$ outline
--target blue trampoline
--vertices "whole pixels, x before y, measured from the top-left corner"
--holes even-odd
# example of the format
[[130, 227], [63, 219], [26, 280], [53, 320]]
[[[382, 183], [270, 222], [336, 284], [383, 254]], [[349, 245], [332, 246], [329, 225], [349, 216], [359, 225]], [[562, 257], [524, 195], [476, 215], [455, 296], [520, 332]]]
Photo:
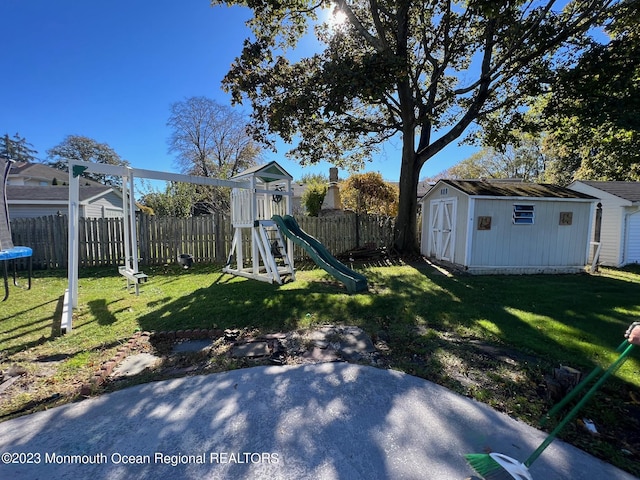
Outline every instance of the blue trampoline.
[[6, 194], [6, 187], [9, 173], [13, 160], [5, 158], [0, 158], [0, 166], [3, 176], [0, 187], [0, 260], [3, 264], [3, 270], [5, 294], [3, 300], [4, 301], [9, 297], [8, 272], [8, 265], [10, 261], [13, 265], [13, 283], [17, 286], [16, 276], [17, 264], [17, 259], [28, 258], [28, 288], [31, 289], [32, 261], [32, 256], [33, 252], [30, 247], [13, 245]]

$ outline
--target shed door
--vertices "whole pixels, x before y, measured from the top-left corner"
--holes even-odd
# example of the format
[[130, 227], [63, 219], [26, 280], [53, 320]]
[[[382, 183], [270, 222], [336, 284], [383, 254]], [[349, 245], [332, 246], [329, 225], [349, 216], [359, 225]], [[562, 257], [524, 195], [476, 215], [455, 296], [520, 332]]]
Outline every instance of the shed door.
[[435, 257], [438, 260], [453, 261], [454, 249], [454, 231], [456, 212], [456, 198], [448, 198], [450, 199], [432, 200], [430, 203], [430, 231], [429, 256]]
[[625, 263], [640, 263], [640, 212], [636, 212], [628, 217], [628, 224], [626, 244], [626, 248]]

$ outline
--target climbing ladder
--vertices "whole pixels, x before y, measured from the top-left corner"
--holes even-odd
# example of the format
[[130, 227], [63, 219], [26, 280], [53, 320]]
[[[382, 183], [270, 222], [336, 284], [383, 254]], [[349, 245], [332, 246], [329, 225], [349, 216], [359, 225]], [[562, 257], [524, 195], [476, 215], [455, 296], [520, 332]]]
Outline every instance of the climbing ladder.
[[256, 241], [267, 272], [267, 276], [271, 276], [272, 280], [279, 284], [283, 282], [282, 276], [290, 275], [293, 281], [295, 278], [295, 273], [287, 251], [285, 243], [280, 231], [273, 220], [259, 220], [257, 228], [254, 228], [254, 232], [260, 237]]
[[[285, 276], [290, 276], [291, 280], [295, 280], [295, 269], [282, 234], [273, 220], [256, 220], [251, 230], [252, 240], [251, 244], [253, 249], [251, 257], [253, 261], [251, 266], [244, 266], [242, 243], [238, 237], [242, 231], [237, 230], [233, 240], [231, 250], [224, 271], [249, 278], [268, 282], [282, 284]], [[231, 265], [235, 257], [236, 268]]]

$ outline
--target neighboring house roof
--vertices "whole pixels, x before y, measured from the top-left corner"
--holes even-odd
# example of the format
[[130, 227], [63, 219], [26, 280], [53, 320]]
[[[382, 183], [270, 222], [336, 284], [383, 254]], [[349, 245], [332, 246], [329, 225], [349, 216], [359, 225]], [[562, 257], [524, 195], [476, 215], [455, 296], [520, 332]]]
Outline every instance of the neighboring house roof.
[[640, 202], [640, 182], [616, 181], [586, 181], [580, 180], [573, 183], [581, 183], [626, 200], [633, 202]]
[[[9, 186], [11, 183], [11, 177], [15, 177], [45, 181], [50, 184], [55, 178], [60, 185], [64, 182], [68, 182], [68, 173], [64, 171], [56, 169], [40, 163], [18, 162], [14, 162], [9, 173]], [[100, 186], [100, 183], [83, 177], [82, 182], [94, 186]]]
[[550, 184], [541, 184], [518, 182], [511, 183], [502, 181], [496, 182], [492, 182], [484, 180], [455, 180], [441, 179], [440, 182], [455, 188], [471, 196], [515, 197], [549, 198], [568, 199], [586, 199], [595, 200], [595, 197], [566, 188]]
[[[62, 203], [68, 203], [69, 195], [69, 188], [61, 186], [35, 186], [7, 185], [6, 191], [8, 203], [39, 203], [43, 202]], [[106, 186], [81, 186], [79, 189], [80, 202], [89, 202], [112, 192], [114, 192], [121, 197], [121, 192]]]

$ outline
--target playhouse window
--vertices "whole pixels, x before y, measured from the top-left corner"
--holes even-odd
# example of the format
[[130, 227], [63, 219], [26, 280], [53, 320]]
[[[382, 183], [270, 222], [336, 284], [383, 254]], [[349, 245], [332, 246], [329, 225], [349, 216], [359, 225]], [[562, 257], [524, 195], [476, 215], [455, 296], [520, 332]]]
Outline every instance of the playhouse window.
[[513, 224], [520, 225], [530, 225], [534, 224], [534, 205], [527, 205], [515, 204], [513, 211]]

